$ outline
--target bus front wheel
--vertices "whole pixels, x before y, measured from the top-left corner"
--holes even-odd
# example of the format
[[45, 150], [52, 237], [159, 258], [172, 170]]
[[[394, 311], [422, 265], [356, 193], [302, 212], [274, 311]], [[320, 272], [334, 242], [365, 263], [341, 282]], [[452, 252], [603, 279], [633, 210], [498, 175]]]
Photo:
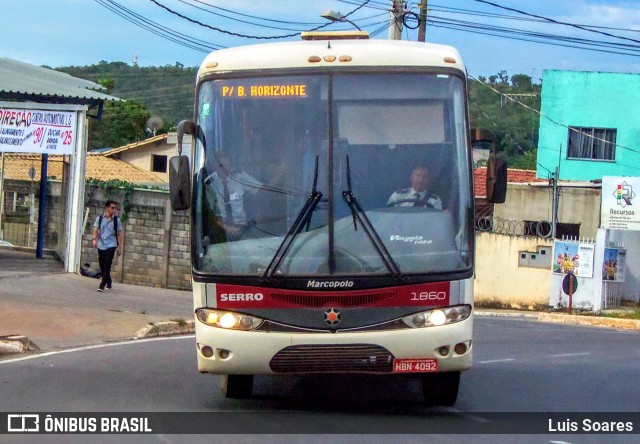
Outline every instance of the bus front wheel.
[[251, 395], [253, 387], [253, 375], [223, 375], [222, 393], [228, 398], [240, 399], [249, 398]]
[[427, 373], [422, 375], [422, 386], [425, 403], [430, 406], [451, 406], [455, 404], [458, 393], [460, 377], [460, 371], [453, 372]]

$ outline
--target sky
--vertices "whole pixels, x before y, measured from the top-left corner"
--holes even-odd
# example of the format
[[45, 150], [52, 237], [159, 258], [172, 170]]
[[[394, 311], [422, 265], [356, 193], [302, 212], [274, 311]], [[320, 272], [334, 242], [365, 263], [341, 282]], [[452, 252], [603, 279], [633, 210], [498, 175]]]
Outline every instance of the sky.
[[[326, 30], [355, 29], [352, 23], [372, 33], [372, 38], [387, 39], [391, 0], [368, 0], [362, 0], [0, 0], [0, 28], [2, 32], [0, 56], [51, 67], [93, 65], [103, 61], [132, 63], [135, 59], [140, 66], [162, 66], [180, 63], [186, 66], [199, 66], [205, 55], [213, 49], [274, 41], [266, 38], [294, 34], [324, 24]], [[429, 20], [425, 36], [428, 42], [452, 45], [459, 50], [471, 76], [490, 76], [504, 70], [508, 75], [527, 74], [537, 83], [546, 69], [559, 69], [640, 73], [640, 0], [429, 0]], [[332, 23], [320, 16], [327, 9], [348, 15], [346, 23]], [[417, 40], [416, 29], [405, 29], [402, 39]], [[407, 2], [407, 10], [417, 14], [419, 0]], [[274, 40], [299, 40], [298, 36]], [[193, 23], [187, 19], [195, 20], [209, 27]], [[551, 20], [580, 26], [569, 26]], [[408, 21], [409, 26], [415, 27], [415, 22]], [[502, 36], [490, 35], [500, 31]]]

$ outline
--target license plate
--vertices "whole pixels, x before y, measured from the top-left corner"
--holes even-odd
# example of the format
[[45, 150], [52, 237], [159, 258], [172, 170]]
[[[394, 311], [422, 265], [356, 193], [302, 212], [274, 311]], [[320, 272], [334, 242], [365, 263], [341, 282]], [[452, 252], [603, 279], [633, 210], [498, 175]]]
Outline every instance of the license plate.
[[434, 372], [438, 372], [438, 360], [435, 358], [429, 358], [425, 359], [394, 359], [393, 364], [393, 373], [411, 373]]

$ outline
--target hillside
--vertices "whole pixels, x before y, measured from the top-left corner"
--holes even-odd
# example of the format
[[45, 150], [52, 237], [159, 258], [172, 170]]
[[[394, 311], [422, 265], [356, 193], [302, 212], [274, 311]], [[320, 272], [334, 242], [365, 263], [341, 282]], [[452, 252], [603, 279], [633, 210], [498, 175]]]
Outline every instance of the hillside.
[[109, 93], [117, 97], [130, 101], [134, 101], [146, 106], [151, 114], [160, 116], [164, 121], [166, 127], [175, 126], [180, 120], [193, 117], [193, 99], [197, 67], [184, 67], [180, 64], [157, 67], [146, 67], [132, 66], [122, 62], [106, 62], [102, 61], [96, 65], [62, 67], [56, 69], [74, 76], [93, 81], [108, 87]]
[[[144, 127], [148, 117], [158, 115], [165, 121], [164, 130], [168, 131], [181, 120], [193, 117], [195, 80], [197, 67], [185, 68], [180, 64], [157, 67], [146, 67], [132, 66], [122, 62], [102, 62], [96, 65], [63, 67], [57, 69], [71, 75], [100, 83], [108, 87], [109, 93], [127, 100], [128, 104], [107, 106], [102, 121], [94, 124], [90, 131], [90, 148], [112, 147], [118, 146], [148, 137]], [[533, 83], [532, 78], [524, 74], [508, 75], [505, 71], [501, 71], [487, 78], [469, 79], [469, 112], [472, 126], [490, 130], [496, 138], [499, 148], [511, 167], [535, 169], [535, 164], [538, 136], [541, 85]]]

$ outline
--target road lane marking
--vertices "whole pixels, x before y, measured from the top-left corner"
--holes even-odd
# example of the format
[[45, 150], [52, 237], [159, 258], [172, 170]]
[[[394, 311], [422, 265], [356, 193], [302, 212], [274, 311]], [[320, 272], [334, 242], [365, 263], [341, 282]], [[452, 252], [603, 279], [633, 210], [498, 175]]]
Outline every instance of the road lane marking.
[[590, 355], [590, 353], [588, 352], [583, 352], [579, 353], [574, 353], [558, 354], [548, 355], [551, 357], [566, 357], [581, 356]]
[[502, 362], [506, 362], [515, 361], [515, 359], [511, 358], [505, 358], [507, 359], [503, 359], [489, 360], [476, 362], [479, 364], [484, 364]]
[[487, 423], [492, 422], [491, 420], [475, 415], [466, 413], [452, 407], [442, 407], [442, 410], [446, 411], [471, 420], [476, 422], [483, 423]]
[[79, 347], [61, 350], [47, 352], [5, 360], [0, 360], [0, 365], [47, 357], [55, 355], [103, 348], [135, 344], [156, 341], [187, 339], [195, 338], [195, 334], [186, 335], [165, 337], [161, 337], [114, 342]]

